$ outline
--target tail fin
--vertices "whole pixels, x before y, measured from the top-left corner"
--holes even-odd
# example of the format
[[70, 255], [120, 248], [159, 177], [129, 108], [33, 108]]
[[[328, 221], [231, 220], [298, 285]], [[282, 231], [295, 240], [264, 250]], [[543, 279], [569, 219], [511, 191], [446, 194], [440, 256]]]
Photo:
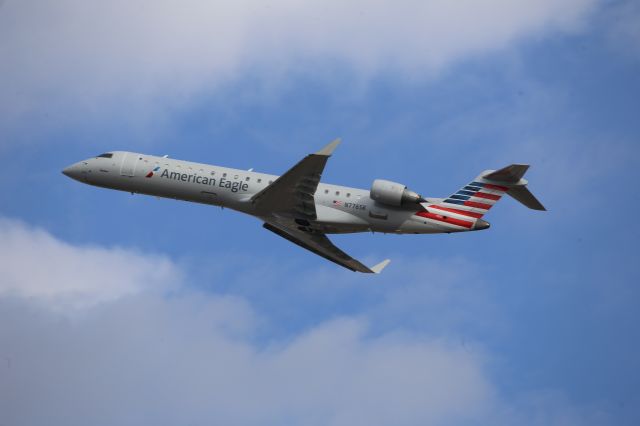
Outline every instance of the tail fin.
[[513, 164], [496, 171], [490, 170], [482, 173], [472, 181], [434, 207], [450, 212], [480, 219], [506, 193], [529, 208], [537, 210], [546, 210], [527, 188], [527, 182], [523, 177], [530, 165]]

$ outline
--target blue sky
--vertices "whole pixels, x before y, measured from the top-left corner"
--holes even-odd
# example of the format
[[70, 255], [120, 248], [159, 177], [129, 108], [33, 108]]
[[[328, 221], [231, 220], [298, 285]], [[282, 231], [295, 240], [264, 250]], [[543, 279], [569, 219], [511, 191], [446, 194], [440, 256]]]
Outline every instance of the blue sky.
[[[631, 217], [639, 200], [630, 189], [638, 179], [640, 83], [640, 7], [634, 1], [469, 1], [305, 3], [211, 2], [86, 2], [82, 1], [4, 2], [0, 14], [0, 200], [0, 423], [15, 424], [357, 424], [637, 424], [640, 419], [640, 365], [638, 232]], [[367, 188], [376, 177], [398, 181], [427, 196], [446, 196], [484, 170], [518, 162], [532, 164], [526, 178], [549, 212], [530, 211], [509, 198], [490, 211], [488, 231], [458, 235], [400, 236], [362, 234], [332, 237], [346, 251], [370, 264], [388, 257], [393, 261], [380, 277], [357, 275], [324, 261], [263, 230], [256, 219], [216, 208], [82, 186], [59, 173], [66, 165], [101, 152], [122, 149], [278, 174], [339, 135], [344, 141], [328, 164], [323, 181]]]

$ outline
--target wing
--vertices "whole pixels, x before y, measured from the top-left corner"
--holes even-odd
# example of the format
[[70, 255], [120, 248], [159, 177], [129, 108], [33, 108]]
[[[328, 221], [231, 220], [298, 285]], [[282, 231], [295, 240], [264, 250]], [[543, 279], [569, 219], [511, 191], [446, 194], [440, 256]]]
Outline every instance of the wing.
[[265, 222], [263, 225], [264, 228], [326, 259], [353, 271], [378, 274], [387, 266], [390, 261], [388, 259], [370, 268], [348, 255], [337, 247], [329, 240], [325, 234], [306, 231], [285, 226], [280, 224]]
[[340, 139], [336, 139], [321, 150], [307, 156], [268, 186], [251, 198], [251, 202], [255, 205], [256, 211], [270, 214], [281, 213], [309, 220], [316, 220], [316, 214], [314, 196], [327, 160], [340, 142]]

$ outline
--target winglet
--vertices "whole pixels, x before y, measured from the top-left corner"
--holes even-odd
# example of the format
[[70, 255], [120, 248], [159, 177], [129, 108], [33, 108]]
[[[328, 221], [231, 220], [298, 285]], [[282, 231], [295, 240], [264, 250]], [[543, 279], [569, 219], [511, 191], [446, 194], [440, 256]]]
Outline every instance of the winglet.
[[390, 259], [387, 259], [370, 268], [372, 272], [377, 273], [375, 274], [380, 274], [385, 267], [390, 263]]
[[316, 152], [315, 154], [317, 155], [330, 156], [333, 152], [336, 149], [337, 145], [341, 143], [341, 139], [337, 138], [322, 149], [321, 150]]

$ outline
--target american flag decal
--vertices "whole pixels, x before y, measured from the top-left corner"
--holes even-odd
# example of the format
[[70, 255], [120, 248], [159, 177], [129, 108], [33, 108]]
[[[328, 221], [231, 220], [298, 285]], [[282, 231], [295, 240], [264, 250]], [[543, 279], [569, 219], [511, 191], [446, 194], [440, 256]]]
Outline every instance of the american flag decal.
[[343, 207], [343, 205], [342, 201], [337, 200], [333, 200], [333, 205], [341, 207], [342, 205]]

